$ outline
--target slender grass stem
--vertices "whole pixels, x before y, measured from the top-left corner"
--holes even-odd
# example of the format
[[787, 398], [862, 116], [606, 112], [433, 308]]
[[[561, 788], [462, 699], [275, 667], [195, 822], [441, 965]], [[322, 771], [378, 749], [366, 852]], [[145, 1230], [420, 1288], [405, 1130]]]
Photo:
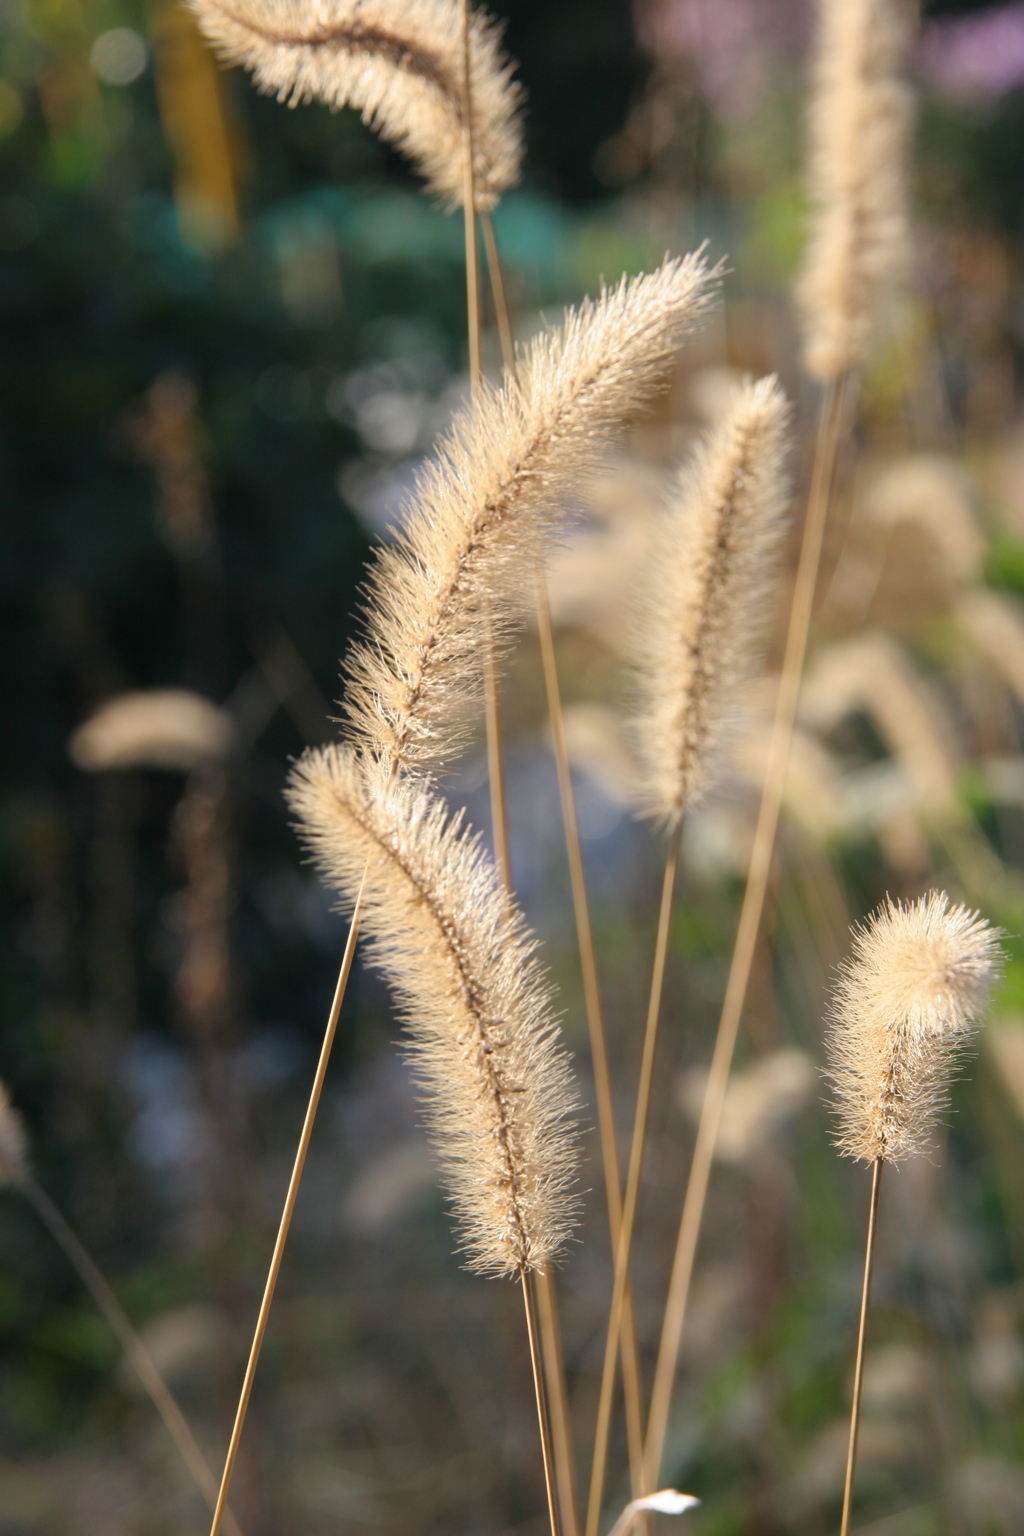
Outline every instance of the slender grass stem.
[[556, 1288], [551, 1271], [536, 1274], [536, 1299], [549, 1412], [556, 1479], [564, 1536], [580, 1536], [576, 1464], [566, 1386], [562, 1340]]
[[[81, 1278], [99, 1310], [118, 1339], [128, 1360], [178, 1448], [197, 1486], [212, 1510], [216, 1506], [218, 1494], [217, 1480], [201, 1451], [179, 1406], [159, 1370], [109, 1284], [64, 1216], [31, 1174], [26, 1174], [19, 1181], [18, 1186]], [[231, 1536], [242, 1536], [238, 1525], [230, 1511], [225, 1511], [224, 1524]]]
[[218, 1536], [222, 1524], [257, 1366], [290, 1227], [327, 1068], [358, 939], [365, 881], [365, 870], [353, 911], [348, 937], [295, 1158], [265, 1286], [230, 1440], [209, 1536]]
[[482, 211], [480, 218], [495, 308], [495, 313], [504, 364], [510, 371], [514, 371], [515, 354], [504, 280], [496, 243], [492, 220], [489, 212]]
[[[537, 1310], [557, 1486], [565, 1536], [580, 1536], [576, 1468], [555, 1283], [551, 1273], [539, 1273], [536, 1277]], [[506, 889], [512, 891], [504, 788], [505, 782], [501, 735], [500, 703], [491, 649], [485, 655], [485, 700], [488, 760], [494, 841]], [[484, 212], [480, 216], [504, 365], [512, 375], [515, 371], [515, 359], [506, 293], [490, 214]]]
[[[471, 391], [475, 397], [482, 378], [481, 356], [478, 243], [475, 209], [468, 0], [460, 0], [463, 35], [463, 114], [464, 204], [468, 333]], [[500, 699], [492, 634], [489, 626], [484, 654], [485, 714], [492, 825], [496, 857], [507, 894], [513, 891], [509, 852], [504, 763], [502, 750]], [[561, 1536], [553, 1469], [554, 1459], [538, 1338], [537, 1311], [530, 1277], [524, 1271], [522, 1280], [552, 1536]], [[564, 1372], [559, 1371], [552, 1384], [551, 1370], [561, 1361], [561, 1341], [553, 1331], [556, 1316], [551, 1289], [547, 1291], [541, 1313], [545, 1344], [544, 1361], [548, 1362], [548, 1391], [556, 1404], [562, 1469], [563, 1499], [568, 1492], [572, 1523], [569, 1536], [576, 1536], [575, 1508], [571, 1462], [565, 1463], [566, 1448], [571, 1459], [571, 1443], [565, 1399]], [[491, 222], [487, 214], [481, 216], [495, 295], [501, 293], [502, 343], [511, 342], [500, 271], [496, 279], [497, 257]], [[551, 1287], [549, 1277], [543, 1283]]]
[[544, 1389], [535, 1300], [532, 1275], [524, 1269], [520, 1276], [522, 1284], [532, 1370], [541, 1440], [543, 1463], [551, 1532], [551, 1536], [562, 1536], [556, 1494], [551, 1436]]
[[603, 1366], [588, 1503], [587, 1536], [597, 1536], [603, 1495], [614, 1388], [616, 1356], [629, 1271], [630, 1254], [641, 1175], [662, 997], [672, 905], [678, 867], [681, 833], [680, 826], [672, 835], [665, 868], [639, 1083], [620, 1233], [616, 1251], [614, 1284]]
[[[547, 592], [542, 574], [537, 577], [537, 618], [561, 799], [595, 1084], [599, 1131], [613, 1254], [617, 1253], [622, 1229], [622, 1195], [616, 1145], [613, 1104], [593, 940], [578, 831]], [[634, 1496], [639, 1496], [643, 1479], [642, 1438], [642, 1414], [639, 1365], [631, 1296], [627, 1275], [622, 1302], [621, 1351], [631, 1474]]]
[[647, 1486], [657, 1487], [687, 1302], [720, 1120], [767, 890], [784, 787], [839, 441], [846, 414], [848, 375], [825, 387], [819, 411], [816, 447], [763, 789], [734, 947], [684, 1200], [655, 1371], [644, 1458]]
[[844, 1489], [840, 1536], [849, 1536], [853, 1484], [856, 1466], [860, 1424], [865, 1345], [873, 1276], [878, 1206], [884, 1162], [877, 1158], [872, 1165], [872, 1178], [858, 1334], [849, 1438]]

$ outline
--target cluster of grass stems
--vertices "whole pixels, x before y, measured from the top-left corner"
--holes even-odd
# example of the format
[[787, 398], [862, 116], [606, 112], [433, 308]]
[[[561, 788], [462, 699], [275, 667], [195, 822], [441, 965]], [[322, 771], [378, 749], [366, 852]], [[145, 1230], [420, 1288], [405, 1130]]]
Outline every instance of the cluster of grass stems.
[[[717, 1136], [769, 883], [832, 490], [855, 412], [857, 372], [869, 345], [878, 295], [908, 268], [907, 141], [913, 106], [901, 72], [913, 28], [904, 0], [822, 0], [809, 133], [810, 232], [798, 295], [807, 372], [819, 383], [818, 416], [760, 803], [727, 981], [682, 1209], [649, 1399], [645, 1391], [632, 1308], [630, 1265], [683, 823], [721, 772], [775, 600], [791, 505], [791, 410], [775, 378], [746, 383], [668, 487], [650, 566], [636, 597], [633, 675], [639, 807], [665, 835], [667, 846], [628, 1163], [620, 1169], [600, 987], [583, 870], [544, 567], [571, 489], [668, 378], [678, 349], [714, 304], [719, 273], [700, 252], [603, 291], [525, 349], [516, 350], [490, 211], [520, 173], [522, 94], [494, 23], [455, 0], [191, 0], [198, 21], [214, 47], [292, 105], [311, 98], [359, 109], [374, 128], [408, 154], [435, 195], [463, 210], [471, 397], [423, 470], [396, 540], [378, 551], [367, 585], [363, 634], [345, 664], [344, 739], [303, 757], [292, 774], [288, 798], [307, 848], [350, 910], [349, 933], [272, 1256], [221, 1479], [216, 1483], [170, 1393], [99, 1271], [31, 1175], [15, 1112], [0, 1103], [0, 1174], [23, 1191], [76, 1265], [158, 1408], [213, 1512], [211, 1534], [238, 1530], [226, 1502], [347, 981], [360, 937], [397, 996], [429, 1129], [469, 1267], [522, 1285], [552, 1536], [599, 1536], [619, 1367], [633, 1497], [614, 1527], [617, 1536], [650, 1511], [680, 1514], [696, 1500], [658, 1487], [686, 1312]], [[840, 1151], [871, 1166], [869, 1218], [841, 1533], [849, 1529], [879, 1193], [884, 1165], [925, 1150], [958, 1055], [981, 1016], [1000, 960], [997, 937], [979, 916], [934, 893], [906, 907], [889, 903], [857, 930], [831, 1005], [826, 1042]], [[560, 793], [581, 966], [613, 1274], [587, 1496], [581, 1506], [561, 1344], [554, 1266], [575, 1221], [580, 1099], [555, 1023], [550, 986], [515, 901], [506, 818], [499, 683], [501, 665], [531, 609], [537, 624]], [[485, 719], [495, 857], [445, 804], [433, 774], [458, 751], [479, 704]], [[481, 368], [481, 236], [505, 368], [499, 383], [486, 381]]]

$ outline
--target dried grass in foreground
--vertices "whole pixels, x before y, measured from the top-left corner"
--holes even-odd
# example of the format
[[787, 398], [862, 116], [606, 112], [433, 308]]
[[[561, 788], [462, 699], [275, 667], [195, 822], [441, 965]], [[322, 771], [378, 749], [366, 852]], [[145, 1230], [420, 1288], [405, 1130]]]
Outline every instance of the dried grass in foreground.
[[482, 695], [481, 659], [491, 632], [498, 657], [533, 599], [536, 567], [566, 502], [627, 422], [666, 378], [678, 348], [713, 303], [716, 274], [699, 252], [616, 286], [568, 313], [562, 330], [539, 336], [522, 354], [515, 379], [507, 374], [500, 390], [482, 383], [471, 409], [461, 412], [421, 475], [403, 526], [395, 542], [380, 549], [368, 579], [364, 638], [348, 657], [345, 708], [354, 740], [391, 766], [420, 767], [449, 758], [464, 741], [457, 724]]
[[907, 906], [888, 900], [854, 935], [853, 954], [843, 968], [831, 1004], [826, 1041], [828, 1073], [839, 1130], [836, 1144], [842, 1155], [872, 1163], [872, 1180], [840, 1536], [848, 1536], [858, 1444], [865, 1347], [874, 1262], [877, 1216], [883, 1166], [928, 1151], [934, 1122], [948, 1102], [949, 1088], [959, 1056], [972, 1042], [1001, 966], [1000, 935], [977, 913], [951, 903], [946, 893], [934, 891]]
[[373, 958], [396, 992], [405, 1022], [409, 1054], [424, 1097], [426, 1119], [470, 1267], [483, 1274], [512, 1275], [550, 1265], [570, 1233], [575, 1214], [576, 1145], [571, 1122], [577, 1099], [567, 1057], [558, 1041], [548, 987], [523, 920], [511, 905], [482, 846], [428, 789], [410, 780], [388, 782], [376, 766], [342, 746], [305, 754], [293, 772], [288, 798], [304, 838], [326, 879], [350, 902], [366, 869], [363, 928]]
[[[433, 193], [454, 209], [464, 198], [463, 39], [459, 0], [189, 0], [201, 28], [221, 58], [250, 70], [258, 87], [292, 106], [315, 100], [336, 109], [353, 107], [372, 130], [410, 158]], [[470, 15], [471, 136], [476, 207], [491, 210], [504, 191], [518, 182], [522, 157], [522, 92], [501, 49], [501, 25], [479, 10]]]

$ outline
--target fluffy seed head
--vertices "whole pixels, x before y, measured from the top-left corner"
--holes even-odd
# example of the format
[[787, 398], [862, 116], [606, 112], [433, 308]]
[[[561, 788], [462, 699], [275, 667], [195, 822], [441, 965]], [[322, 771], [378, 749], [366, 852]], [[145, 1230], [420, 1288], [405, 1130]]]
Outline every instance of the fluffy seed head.
[[0, 1186], [20, 1182], [27, 1172], [27, 1137], [21, 1117], [11, 1102], [6, 1086], [0, 1081]]
[[675, 483], [638, 597], [634, 642], [634, 671], [639, 701], [635, 725], [643, 808], [670, 829], [710, 788], [737, 716], [737, 696], [751, 674], [769, 611], [788, 499], [785, 462], [790, 411], [784, 394], [774, 376], [738, 388], [722, 424], [704, 440]]
[[362, 926], [376, 963], [391, 983], [402, 1009], [412, 1059], [424, 1096], [428, 1128], [454, 1208], [470, 1266], [483, 1274], [508, 1275], [524, 1268], [545, 1268], [557, 1254], [574, 1223], [575, 1137], [571, 1122], [576, 1097], [567, 1058], [558, 1041], [547, 982], [537, 960], [534, 941], [506, 895], [481, 844], [420, 781], [388, 778], [343, 746], [308, 752], [293, 770], [288, 801], [299, 818], [301, 833], [326, 878], [351, 905], [366, 869]]
[[[361, 112], [364, 123], [411, 159], [431, 190], [450, 207], [460, 206], [463, 196], [463, 42], [459, 0], [189, 0], [205, 36], [224, 60], [250, 69], [259, 88], [292, 106], [315, 99], [335, 109], [349, 106]], [[481, 211], [494, 207], [503, 192], [519, 180], [522, 155], [521, 90], [501, 49], [501, 27], [483, 12], [470, 13], [470, 90], [476, 203]]]
[[458, 721], [480, 694], [482, 647], [492, 642], [499, 655], [532, 595], [535, 570], [560, 510], [627, 420], [665, 378], [680, 343], [711, 305], [716, 276], [700, 253], [664, 263], [655, 273], [626, 280], [567, 314], [563, 328], [534, 339], [500, 389], [483, 386], [473, 407], [460, 413], [420, 477], [400, 536], [378, 552], [367, 583], [365, 639], [354, 647], [347, 662], [345, 709], [357, 740], [375, 755], [401, 768], [440, 762], [462, 745]]
[[1000, 968], [999, 933], [975, 912], [951, 903], [946, 893], [934, 891], [907, 906], [887, 900], [854, 935], [852, 956], [842, 968], [833, 997], [826, 1042], [829, 1078], [839, 1131], [836, 1142], [841, 1154], [861, 1160], [894, 1162], [928, 1150], [935, 1120], [946, 1104], [957, 1057], [973, 1038]]
[[805, 364], [811, 374], [825, 381], [862, 362], [870, 338], [879, 289], [905, 273], [911, 263], [907, 164], [913, 113], [912, 93], [901, 74], [914, 35], [916, 6], [909, 0], [820, 0], [820, 24], [815, 86], [810, 104], [808, 177], [811, 214], [808, 244], [796, 294], [803, 319]]

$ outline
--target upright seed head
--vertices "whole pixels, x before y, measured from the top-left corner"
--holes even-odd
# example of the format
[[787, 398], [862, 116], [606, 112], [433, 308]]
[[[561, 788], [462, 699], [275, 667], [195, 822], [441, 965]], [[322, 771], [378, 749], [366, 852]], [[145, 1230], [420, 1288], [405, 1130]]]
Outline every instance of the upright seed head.
[[562, 330], [541, 334], [524, 352], [515, 378], [507, 373], [500, 390], [483, 386], [472, 406], [460, 413], [416, 483], [413, 503], [398, 538], [378, 551], [367, 582], [365, 638], [349, 652], [344, 707], [357, 743], [397, 769], [440, 763], [461, 745], [460, 723], [482, 690], [481, 653], [489, 644], [499, 655], [532, 599], [537, 565], [563, 506], [629, 419], [667, 377], [680, 344], [710, 308], [716, 276], [699, 252], [627, 281], [568, 312]]
[[686, 811], [708, 793], [738, 713], [738, 696], [751, 674], [769, 614], [788, 501], [785, 463], [790, 410], [774, 375], [738, 389], [723, 422], [704, 441], [676, 480], [637, 596], [633, 668], [639, 700], [635, 724], [643, 808], [669, 829], [677, 826]]
[[[463, 200], [463, 36], [459, 0], [189, 0], [203, 32], [222, 58], [251, 70], [258, 87], [292, 106], [311, 100], [360, 110], [364, 123], [411, 159], [431, 190], [451, 208]], [[475, 197], [478, 209], [491, 210], [504, 191], [518, 182], [522, 157], [522, 92], [501, 49], [501, 26], [484, 12], [470, 13], [470, 77]]]
[[910, 221], [908, 205], [908, 157], [914, 102], [903, 72], [915, 29], [916, 5], [912, 0], [821, 0], [815, 85], [810, 103], [808, 185], [811, 213], [808, 244], [796, 294], [804, 328], [804, 357], [809, 373], [824, 381], [834, 379], [863, 360], [870, 338], [880, 289], [904, 275], [910, 266]]
[[0, 1185], [21, 1183], [28, 1171], [28, 1140], [22, 1119], [12, 1103], [6, 1086], [0, 1081]]
[[404, 1019], [412, 1062], [423, 1093], [428, 1128], [454, 1208], [470, 1266], [483, 1274], [503, 1275], [546, 1266], [556, 1257], [573, 1224], [576, 1150], [572, 1118], [577, 1102], [567, 1057], [559, 1043], [547, 981], [537, 962], [535, 942], [505, 892], [482, 846], [427, 788], [413, 778], [393, 780], [343, 746], [307, 752], [293, 771], [288, 796], [302, 835], [326, 879], [352, 904], [365, 874], [362, 924], [373, 958], [394, 988]]
[[907, 906], [887, 900], [854, 934], [852, 958], [842, 967], [831, 1004], [826, 1047], [833, 1106], [839, 1128], [836, 1144], [842, 1155], [862, 1160], [894, 1162], [929, 1149], [934, 1122], [946, 1106], [956, 1060], [973, 1039], [1001, 965], [1000, 935], [976, 912], [952, 903], [945, 893], [934, 891]]

